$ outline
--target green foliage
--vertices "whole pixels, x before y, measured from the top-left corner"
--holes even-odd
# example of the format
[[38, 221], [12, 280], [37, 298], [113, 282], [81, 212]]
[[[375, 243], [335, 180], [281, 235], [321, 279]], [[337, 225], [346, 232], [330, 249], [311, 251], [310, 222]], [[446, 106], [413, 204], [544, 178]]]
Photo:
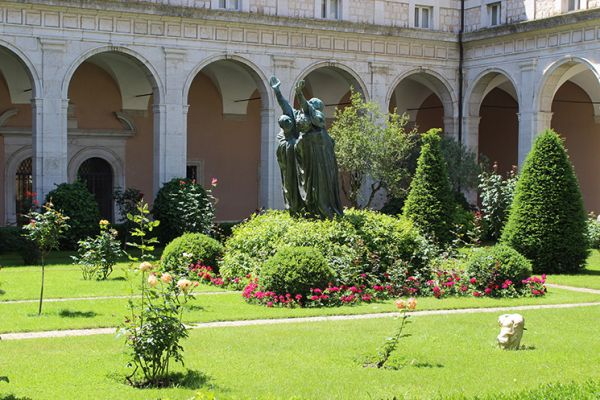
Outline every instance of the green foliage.
[[218, 261], [222, 257], [224, 249], [223, 245], [216, 240], [206, 235], [199, 233], [187, 233], [170, 242], [164, 249], [161, 259], [161, 269], [165, 271], [173, 272], [179, 275], [185, 275], [188, 271], [188, 267], [192, 264], [199, 263], [203, 265], [212, 267], [216, 271], [218, 271]]
[[479, 192], [481, 200], [481, 209], [483, 216], [483, 239], [488, 240], [498, 240], [507, 221], [518, 177], [515, 169], [505, 178], [497, 172], [497, 164], [494, 164], [492, 171], [483, 171], [479, 176]]
[[164, 244], [187, 232], [210, 233], [212, 229], [214, 216], [214, 201], [210, 190], [206, 190], [200, 185], [189, 179], [175, 178], [164, 184], [157, 194], [152, 210], [155, 219], [162, 221], [157, 231], [159, 241]]
[[425, 244], [423, 238], [414, 227], [412, 221], [404, 218], [399, 218], [372, 211], [349, 209], [345, 213], [344, 217], [354, 228], [368, 250], [370, 260], [376, 260], [382, 272], [387, 272], [390, 267], [400, 261], [408, 262], [412, 267], [421, 268], [427, 264], [427, 260], [423, 251]]
[[22, 229], [18, 227], [10, 226], [8, 227], [0, 227], [0, 254], [10, 252], [17, 252], [22, 257], [24, 265], [35, 265], [39, 264], [41, 257], [40, 252], [36, 244], [22, 235]]
[[153, 253], [155, 249], [154, 245], [158, 243], [157, 237], [145, 238], [151, 233], [160, 225], [160, 221], [150, 219], [149, 216], [150, 213], [147, 202], [146, 204], [143, 199], [138, 202], [135, 214], [127, 214], [127, 218], [133, 226], [133, 228], [128, 235], [134, 239], [134, 243], [126, 243], [131, 247], [138, 249], [140, 253], [140, 257], [135, 257], [128, 253], [128, 257], [133, 261], [144, 261], [153, 259]]
[[[410, 174], [409, 165], [410, 155], [414, 153], [417, 146], [417, 135], [415, 131], [406, 132], [407, 118], [396, 114], [385, 114], [381, 112], [377, 104], [373, 102], [365, 102], [360, 93], [351, 90], [351, 104], [345, 108], [336, 110], [335, 121], [329, 131], [336, 143], [335, 151], [339, 166], [343, 176], [342, 183], [342, 189], [353, 207], [357, 208], [362, 206], [369, 208], [377, 192], [384, 189], [392, 196], [402, 196], [406, 190]], [[368, 177], [374, 182], [369, 185], [367, 197], [362, 197], [363, 193], [361, 189]]]
[[466, 147], [465, 145], [457, 141], [453, 138], [449, 136], [443, 135], [440, 144], [441, 150], [447, 165], [448, 176], [453, 190], [456, 194], [465, 189], [476, 189], [478, 181], [478, 176], [481, 172], [481, 168], [477, 160], [477, 155]]
[[271, 211], [255, 216], [248, 221], [234, 228], [232, 236], [226, 241], [225, 252], [220, 269], [222, 276], [227, 279], [232, 279], [250, 274], [259, 276], [262, 265], [282, 247], [287, 246], [312, 247], [318, 250], [335, 272], [337, 280], [341, 283], [353, 282], [362, 273], [382, 274], [394, 263], [401, 260], [420, 268], [424, 266], [426, 262], [424, 251], [425, 241], [413, 227], [412, 223], [406, 220], [384, 215], [374, 211], [349, 209], [344, 216], [333, 220], [318, 220], [296, 219], [281, 211]]
[[423, 144], [419, 158], [415, 175], [411, 183], [409, 193], [404, 208], [404, 215], [414, 221], [415, 225], [427, 236], [440, 245], [448, 244], [452, 239], [453, 212], [455, 203], [447, 173], [446, 163], [441, 152], [439, 130], [431, 130], [423, 135]]
[[128, 220], [126, 215], [136, 213], [137, 205], [143, 198], [143, 194], [140, 190], [133, 188], [126, 188], [124, 191], [120, 189], [115, 190], [113, 194], [118, 210], [122, 220], [120, 224], [114, 226], [119, 233], [119, 238], [121, 238], [123, 243], [128, 241], [128, 232], [134, 228], [129, 218]]
[[513, 249], [505, 245], [499, 244], [493, 247], [477, 249], [473, 252], [468, 259], [465, 268], [468, 275], [476, 279], [476, 287], [481, 290], [488, 288], [495, 289], [496, 285], [500, 287], [507, 280], [520, 285], [521, 281], [531, 276], [532, 272], [532, 265], [530, 261]]
[[549, 130], [540, 135], [536, 140], [532, 150], [528, 156], [517, 184], [509, 218], [502, 235], [501, 241], [511, 246], [532, 261], [534, 273], [558, 273], [577, 272], [584, 266], [588, 253], [586, 233], [587, 229], [585, 212], [582, 197], [574, 171], [559, 135], [553, 131]]
[[311, 294], [311, 289], [325, 287], [334, 279], [334, 272], [327, 264], [326, 260], [321, 253], [314, 248], [310, 247], [304, 247], [286, 246], [279, 249], [275, 255], [268, 260], [261, 269], [260, 280], [262, 287], [266, 290], [281, 294], [290, 293], [292, 296], [300, 294], [306, 297]]
[[587, 238], [588, 244], [591, 249], [600, 249], [600, 223], [594, 214], [590, 213], [587, 220]]
[[65, 234], [63, 244], [66, 248], [73, 249], [77, 247], [78, 241], [90, 236], [95, 235], [98, 231], [98, 224], [100, 217], [98, 206], [94, 196], [89, 192], [85, 184], [79, 180], [73, 183], [64, 183], [59, 185], [47, 195], [46, 202], [52, 202], [55, 208], [70, 219], [70, 230]]
[[101, 220], [99, 224], [100, 232], [96, 237], [89, 237], [78, 242], [78, 256], [71, 256], [75, 263], [79, 264], [81, 268], [83, 279], [88, 280], [94, 278], [98, 280], [106, 280], [111, 273], [120, 256], [125, 254], [120, 248], [120, 244], [117, 238], [117, 231], [111, 228], [108, 220]]
[[30, 242], [35, 244], [39, 250], [41, 259], [42, 275], [41, 289], [40, 293], [38, 315], [42, 313], [42, 309], [44, 286], [45, 264], [45, 259], [52, 250], [58, 249], [60, 237], [69, 229], [69, 225], [67, 221], [69, 217], [56, 210], [51, 202], [47, 202], [43, 207], [42, 212], [32, 211], [28, 216], [29, 224], [23, 226], [24, 234]]

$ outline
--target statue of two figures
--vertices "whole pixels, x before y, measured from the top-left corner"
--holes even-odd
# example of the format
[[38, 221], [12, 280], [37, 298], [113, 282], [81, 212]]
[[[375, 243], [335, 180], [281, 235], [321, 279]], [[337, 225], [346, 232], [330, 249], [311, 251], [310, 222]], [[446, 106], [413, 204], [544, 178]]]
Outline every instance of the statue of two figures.
[[306, 215], [319, 218], [332, 218], [336, 215], [342, 215], [342, 208], [339, 193], [338, 168], [334, 150], [334, 142], [327, 132], [325, 124], [324, 104], [319, 98], [306, 99], [303, 93], [304, 81], [300, 81], [295, 88], [295, 95], [301, 109], [295, 110], [280, 92], [280, 81], [275, 77], [271, 77], [270, 82], [283, 113], [278, 120], [281, 130], [278, 135], [277, 159], [281, 170], [284, 200], [286, 207], [294, 215]]

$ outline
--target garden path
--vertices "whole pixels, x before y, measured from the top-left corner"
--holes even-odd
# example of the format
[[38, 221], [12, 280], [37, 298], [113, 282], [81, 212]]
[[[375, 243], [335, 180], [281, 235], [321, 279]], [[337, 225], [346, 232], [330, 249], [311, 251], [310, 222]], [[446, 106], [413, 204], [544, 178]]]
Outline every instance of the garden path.
[[[60, 302], [81, 301], [109, 300], [114, 299], [127, 299], [132, 296], [126, 295], [121, 296], [94, 296], [86, 297], [64, 298], [55, 298], [43, 299], [44, 303]], [[25, 300], [12, 300], [0, 301], [0, 304], [17, 304], [34, 303], [38, 303], [40, 299], [29, 299]], [[219, 295], [235, 293], [241, 293], [238, 291], [215, 291], [213, 292], [200, 292], [195, 294], [196, 297], [206, 295]]]
[[577, 287], [562, 285], [554, 284], [550, 284], [546, 283], [546, 286], [550, 288], [554, 288], [579, 292], [596, 294], [600, 294], [600, 290], [582, 287]]
[[[381, 318], [399, 317], [400, 313], [377, 313], [375, 314], [369, 314], [334, 316], [304, 317], [292, 318], [246, 320], [216, 322], [193, 324], [189, 325], [191, 329], [197, 329], [267, 325], [295, 323], [374, 319]], [[488, 313], [509, 312], [525, 310], [554, 309], [563, 309], [570, 308], [600, 306], [600, 302], [595, 302], [591, 303], [579, 303], [544, 305], [537, 305], [504, 307], [438, 310], [416, 311], [407, 313], [416, 317], [420, 316], [441, 315]], [[39, 332], [9, 333], [0, 335], [0, 339], [5, 340], [14, 340], [47, 338], [70, 337], [110, 334], [116, 334], [117, 328], [107, 328], [45, 331]]]

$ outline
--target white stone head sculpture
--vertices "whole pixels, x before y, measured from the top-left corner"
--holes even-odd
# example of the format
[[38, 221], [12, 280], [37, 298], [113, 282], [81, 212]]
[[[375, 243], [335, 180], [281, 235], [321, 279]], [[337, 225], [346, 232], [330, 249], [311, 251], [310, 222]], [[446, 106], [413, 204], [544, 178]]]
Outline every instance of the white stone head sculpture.
[[516, 350], [519, 348], [524, 328], [524, 317], [519, 314], [505, 314], [498, 317], [498, 322], [501, 328], [497, 339], [499, 347], [505, 350]]

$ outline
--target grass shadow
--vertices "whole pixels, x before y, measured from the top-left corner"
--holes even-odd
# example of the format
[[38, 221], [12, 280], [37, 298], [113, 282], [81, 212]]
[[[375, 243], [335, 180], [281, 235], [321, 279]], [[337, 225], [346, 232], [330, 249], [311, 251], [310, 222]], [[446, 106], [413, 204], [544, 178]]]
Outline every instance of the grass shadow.
[[190, 311], [203, 311], [207, 310], [203, 306], [195, 304], [189, 304], [191, 305], [186, 305], [186, 309]]
[[182, 388], [194, 390], [210, 388], [211, 390], [216, 387], [210, 383], [213, 379], [208, 375], [202, 372], [194, 370], [187, 370], [184, 372], [172, 372], [162, 381], [152, 384], [136, 378], [125, 377], [119, 374], [113, 374], [109, 375], [110, 378], [124, 383], [139, 389], [173, 388]]
[[115, 277], [108, 279], [111, 281], [124, 281], [128, 280], [124, 277], [120, 276], [121, 277]]
[[59, 316], [63, 318], [92, 318], [98, 315], [96, 312], [92, 311], [75, 311], [67, 309], [63, 309], [59, 311]]
[[0, 290], [0, 295], [2, 295], [6, 294], [6, 291], [5, 291], [1, 289]]
[[31, 398], [27, 397], [20, 397], [16, 396], [13, 394], [9, 394], [7, 395], [0, 395], [0, 400], [32, 400]]

